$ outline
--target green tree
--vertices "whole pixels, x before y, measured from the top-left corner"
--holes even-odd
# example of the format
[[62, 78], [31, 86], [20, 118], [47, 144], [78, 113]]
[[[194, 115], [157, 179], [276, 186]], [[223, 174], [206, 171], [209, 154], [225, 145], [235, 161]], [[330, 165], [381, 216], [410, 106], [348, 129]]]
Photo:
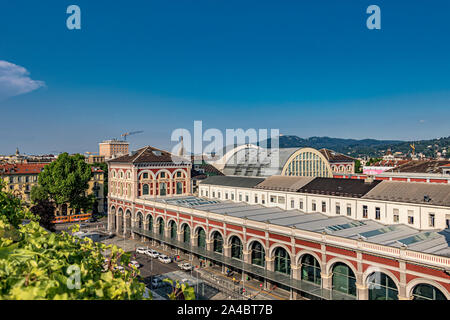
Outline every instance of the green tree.
[[[107, 246], [101, 243], [96, 243], [89, 239], [79, 239], [66, 232], [57, 234], [46, 231], [37, 222], [38, 218], [26, 210], [20, 201], [0, 190], [0, 300], [13, 299], [26, 299], [30, 300], [47, 299], [142, 299], [145, 291], [145, 285], [137, 280], [138, 272], [137, 268], [119, 270], [115, 267], [119, 264], [128, 264], [131, 256], [115, 246]], [[106, 249], [111, 251], [107, 260], [103, 255]], [[27, 225], [21, 222], [26, 218], [32, 219]]]
[[53, 203], [46, 199], [42, 200], [40, 200], [33, 206], [32, 206], [30, 210], [34, 215], [39, 217], [39, 224], [44, 228], [50, 231], [55, 231], [55, 226], [53, 222], [55, 215], [55, 207]]
[[85, 209], [91, 209], [95, 198], [91, 196], [86, 196], [86, 192], [88, 188], [88, 183], [91, 178], [91, 166], [85, 162], [84, 156], [79, 154], [70, 156], [66, 153], [63, 153], [58, 156], [57, 160], [47, 165], [39, 175], [38, 182], [42, 189], [34, 192], [39, 196], [47, 194], [49, 199], [57, 205], [61, 205], [66, 203], [72, 208], [76, 210]]
[[362, 168], [360, 160], [356, 160], [355, 163], [355, 173], [362, 173]]

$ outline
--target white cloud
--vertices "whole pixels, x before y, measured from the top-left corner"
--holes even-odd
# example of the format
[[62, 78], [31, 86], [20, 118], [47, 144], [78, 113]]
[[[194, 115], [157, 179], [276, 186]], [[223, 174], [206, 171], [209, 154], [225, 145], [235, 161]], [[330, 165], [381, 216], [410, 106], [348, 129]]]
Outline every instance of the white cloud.
[[23, 94], [33, 91], [46, 85], [43, 81], [34, 80], [29, 77], [29, 72], [25, 68], [3, 60], [0, 60], [0, 99], [6, 98]]
[[419, 120], [419, 123], [425, 123], [425, 120]]

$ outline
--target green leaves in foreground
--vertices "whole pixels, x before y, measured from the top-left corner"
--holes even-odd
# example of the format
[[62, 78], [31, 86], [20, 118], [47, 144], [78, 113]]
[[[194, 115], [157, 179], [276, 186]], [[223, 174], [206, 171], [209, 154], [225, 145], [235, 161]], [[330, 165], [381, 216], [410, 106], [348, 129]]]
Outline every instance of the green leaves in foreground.
[[173, 280], [167, 278], [163, 280], [163, 281], [171, 284], [172, 287], [172, 291], [168, 296], [170, 300], [195, 300], [195, 292], [193, 287], [191, 287], [186, 283], [180, 283], [177, 279], [174, 285]]
[[[137, 280], [137, 270], [119, 270], [115, 268], [119, 262], [128, 264], [129, 256], [115, 246], [107, 246], [100, 243], [96, 243], [89, 239], [82, 240], [72, 236], [65, 232], [60, 234], [50, 233], [33, 221], [26, 225], [15, 227], [0, 219], [0, 300], [9, 299], [142, 299], [145, 289], [145, 285]], [[105, 249], [110, 249], [111, 253], [107, 260], [102, 254]]]

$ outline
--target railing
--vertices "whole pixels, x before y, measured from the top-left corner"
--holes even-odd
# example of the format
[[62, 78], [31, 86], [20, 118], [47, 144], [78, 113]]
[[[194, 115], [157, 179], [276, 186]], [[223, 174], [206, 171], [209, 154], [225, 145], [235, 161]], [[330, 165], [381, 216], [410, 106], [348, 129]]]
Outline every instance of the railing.
[[175, 239], [168, 238], [162, 235], [143, 229], [133, 227], [131, 230], [136, 233], [187, 251], [214, 261], [242, 270], [243, 272], [250, 273], [263, 278], [306, 293], [319, 298], [329, 300], [356, 300], [355, 296], [348, 295], [334, 290], [324, 288], [316, 284], [298, 279], [294, 279], [288, 275], [273, 271], [260, 267], [229, 257], [223, 255], [216, 252], [210, 251], [200, 247], [193, 246], [189, 243], [182, 242]]
[[[310, 231], [280, 226], [275, 226], [271, 225], [268, 230], [283, 234], [289, 237], [292, 236], [301, 238], [307, 240], [320, 241], [326, 244], [336, 245], [351, 249], [360, 249], [370, 253], [374, 253], [397, 259], [403, 259], [446, 269], [450, 269], [450, 258], [443, 256], [392, 247], [384, 245], [363, 241], [330, 235], [325, 235]], [[267, 229], [267, 224], [263, 222], [253, 221], [235, 217], [198, 210], [191, 208], [182, 208], [183, 212], [189, 214], [193, 214], [215, 220], [231, 223], [239, 223], [249, 227], [260, 229]], [[154, 202], [147, 198], [146, 200], [138, 203], [144, 205], [153, 202], [151, 205], [167, 210], [180, 211], [180, 207], [174, 205], [158, 202]]]

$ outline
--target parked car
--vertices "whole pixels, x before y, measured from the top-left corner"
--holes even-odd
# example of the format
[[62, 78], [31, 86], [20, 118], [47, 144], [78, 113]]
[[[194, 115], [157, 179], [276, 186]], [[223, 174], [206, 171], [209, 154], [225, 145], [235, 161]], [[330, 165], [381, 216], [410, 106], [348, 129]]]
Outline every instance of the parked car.
[[133, 267], [133, 266], [137, 268], [140, 268], [141, 266], [141, 265], [138, 261], [134, 260], [132, 260], [131, 262], [130, 260], [129, 267]]
[[80, 228], [89, 227], [89, 224], [83, 223], [81, 223], [80, 226]]
[[146, 249], [146, 254], [151, 257], [154, 258], [158, 258], [160, 255], [160, 253], [152, 249], [148, 249], [147, 251]]
[[98, 221], [98, 219], [93, 217], [94, 218], [89, 219], [89, 222], [93, 223]]
[[121, 271], [119, 272], [124, 272], [125, 270], [123, 266], [119, 265], [116, 266], [112, 269], [117, 270]]
[[159, 255], [158, 260], [162, 262], [167, 264], [172, 262], [172, 259], [166, 255]]
[[137, 249], [136, 247], [136, 253], [142, 254], [146, 254], [147, 250], [147, 249], [142, 247], [138, 247]]
[[181, 263], [177, 265], [179, 266], [178, 267], [183, 270], [188, 271], [192, 271], [194, 268], [194, 266], [189, 263]]

